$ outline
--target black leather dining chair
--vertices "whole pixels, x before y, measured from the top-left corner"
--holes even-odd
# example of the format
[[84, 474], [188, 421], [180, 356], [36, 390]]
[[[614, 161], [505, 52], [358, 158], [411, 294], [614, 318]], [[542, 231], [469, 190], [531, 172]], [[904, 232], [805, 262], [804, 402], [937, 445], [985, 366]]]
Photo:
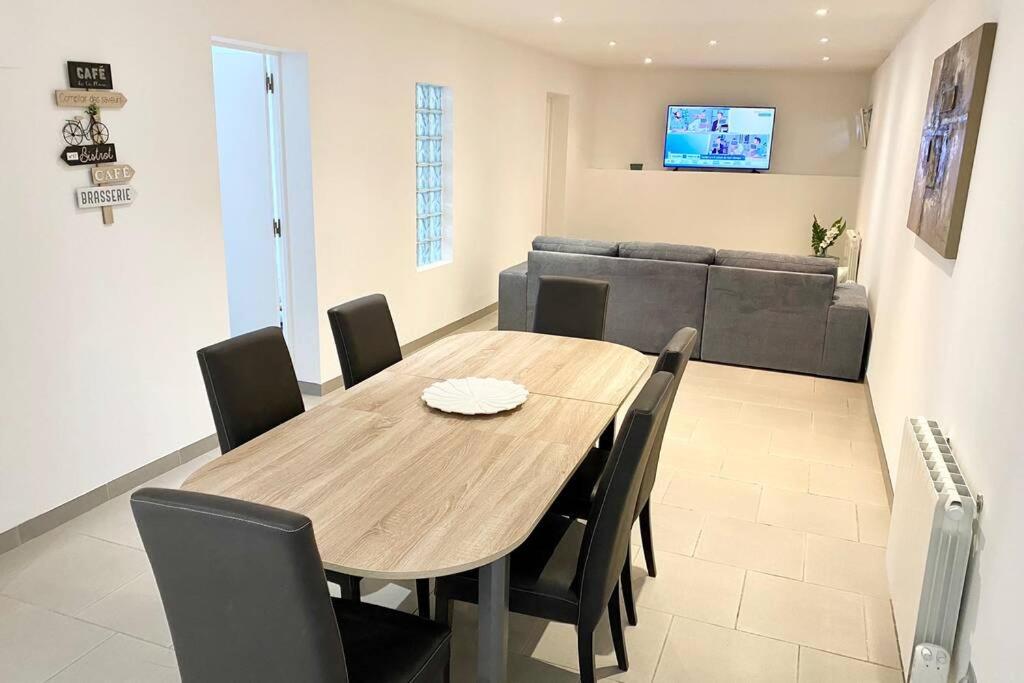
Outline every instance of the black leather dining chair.
[[[610, 286], [608, 282], [572, 277], [540, 275], [533, 328], [533, 332], [562, 336], [596, 340], [604, 340]], [[599, 438], [598, 446], [606, 450], [612, 447], [615, 426], [613, 420]]]
[[[666, 415], [671, 374], [659, 371], [649, 379], [628, 411], [599, 481], [588, 523], [562, 516], [546, 515], [524, 543], [512, 553], [510, 560], [509, 609], [515, 612], [576, 626], [581, 680], [590, 683], [596, 680], [594, 642], [595, 630], [606, 607], [619, 669], [628, 670], [628, 660], [621, 620], [618, 581], [630, 542], [631, 527], [646, 464], [659, 428]], [[448, 625], [452, 619], [452, 601], [476, 602], [478, 595], [478, 572], [474, 570], [438, 579], [436, 583], [437, 619]], [[564, 554], [576, 557], [575, 566], [568, 566], [560, 561]]]
[[[667, 424], [684, 371], [697, 338], [697, 331], [692, 328], [682, 328], [673, 336], [658, 357], [653, 372], [665, 371], [672, 374], [666, 417], [655, 436], [652, 451], [646, 467], [634, 516], [639, 521], [643, 552], [649, 577], [655, 577], [657, 573], [653, 543], [650, 503], [650, 498], [656, 476], [661, 449]], [[598, 446], [590, 452], [552, 506], [553, 513], [585, 520], [589, 516], [597, 483], [609, 460], [610, 451]], [[627, 560], [622, 571], [621, 583], [628, 622], [636, 626], [637, 616], [631, 578], [631, 551], [627, 549]]]
[[[395, 327], [386, 298], [381, 294], [372, 294], [332, 307], [327, 313], [335, 342], [345, 387], [350, 388], [402, 360], [402, 354]], [[422, 616], [430, 617], [430, 598], [429, 579], [416, 579], [416, 586], [418, 609]], [[341, 582], [345, 597], [360, 600], [360, 577], [332, 573], [332, 580], [336, 578]]]
[[372, 294], [335, 306], [327, 311], [336, 346], [345, 386], [350, 388], [402, 360], [402, 354], [393, 320], [386, 298], [381, 294]]
[[226, 453], [303, 412], [304, 406], [295, 372], [287, 346], [280, 327], [267, 327], [226, 340], [199, 350], [197, 354], [222, 453]]
[[131, 507], [160, 592], [182, 681], [290, 681], [348, 683], [439, 683], [448, 680], [451, 633], [447, 627], [403, 612], [330, 597], [311, 522], [307, 517], [288, 511], [227, 498], [179, 490], [144, 488], [131, 495]]
[[604, 340], [610, 285], [606, 282], [581, 278], [557, 276], [540, 276], [534, 317], [533, 332], [586, 339]]

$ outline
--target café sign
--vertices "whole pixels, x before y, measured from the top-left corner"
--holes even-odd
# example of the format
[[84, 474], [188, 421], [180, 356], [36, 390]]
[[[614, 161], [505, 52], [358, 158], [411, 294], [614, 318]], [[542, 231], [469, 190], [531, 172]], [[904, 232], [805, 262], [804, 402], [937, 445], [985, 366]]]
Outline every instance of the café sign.
[[104, 185], [125, 184], [133, 178], [135, 174], [135, 170], [129, 165], [125, 164], [101, 164], [90, 169], [91, 178], [94, 185]]
[[69, 88], [81, 88], [113, 90], [110, 64], [73, 61], [67, 61], [67, 69]]

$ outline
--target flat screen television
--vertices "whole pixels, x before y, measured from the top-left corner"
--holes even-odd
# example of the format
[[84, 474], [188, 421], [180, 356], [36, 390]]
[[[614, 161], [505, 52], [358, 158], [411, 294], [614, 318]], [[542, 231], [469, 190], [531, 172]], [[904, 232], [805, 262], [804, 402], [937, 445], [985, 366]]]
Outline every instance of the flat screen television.
[[770, 165], [775, 116], [775, 107], [743, 107], [670, 105], [667, 109], [667, 117], [664, 150], [664, 166], [668, 168], [755, 170], [768, 170]]

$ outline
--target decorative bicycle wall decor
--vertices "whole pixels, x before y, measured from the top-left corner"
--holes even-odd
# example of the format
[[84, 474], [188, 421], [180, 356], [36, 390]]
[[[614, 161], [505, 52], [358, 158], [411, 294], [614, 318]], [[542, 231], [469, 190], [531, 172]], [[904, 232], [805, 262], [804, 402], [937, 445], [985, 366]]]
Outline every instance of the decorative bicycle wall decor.
[[123, 94], [113, 91], [110, 64], [68, 61], [66, 65], [70, 89], [54, 91], [57, 107], [84, 109], [84, 114], [65, 119], [60, 132], [66, 146], [60, 155], [67, 166], [91, 165], [90, 174], [93, 186], [76, 188], [77, 208], [101, 208], [104, 224], [108, 225], [114, 222], [112, 206], [132, 204], [136, 191], [128, 184], [135, 174], [134, 168], [126, 164], [118, 164], [116, 147], [110, 140], [110, 130], [101, 119], [101, 108], [121, 109], [127, 100]]
[[82, 124], [83, 116], [77, 116], [66, 120], [62, 130], [63, 138], [68, 145], [81, 145], [87, 138], [95, 144], [105, 144], [109, 139], [109, 130], [106, 125], [96, 119], [100, 109], [94, 104], [90, 104], [85, 111], [89, 118], [89, 123], [87, 127]]

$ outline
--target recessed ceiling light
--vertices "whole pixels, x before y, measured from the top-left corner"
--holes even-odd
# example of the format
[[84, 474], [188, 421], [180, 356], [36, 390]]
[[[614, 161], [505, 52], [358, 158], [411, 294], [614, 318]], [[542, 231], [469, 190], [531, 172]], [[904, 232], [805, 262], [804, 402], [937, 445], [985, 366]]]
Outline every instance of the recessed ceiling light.
[[829, 12], [828, 8], [821, 8], [817, 10], [816, 10], [815, 14], [819, 17], [825, 17], [827, 16]]
[[818, 40], [822, 44], [826, 44], [830, 42], [830, 38], [826, 37], [823, 37]]
[[613, 41], [609, 41], [608, 46], [610, 47], [614, 47], [617, 45], [616, 41], [612, 40]]
[[708, 44], [710, 47], [714, 47], [718, 45], [718, 41], [713, 39], [711, 40], [710, 40]]
[[649, 64], [653, 63], [653, 58], [649, 57], [645, 57], [644, 60], [644, 64]]
[[563, 21], [563, 17], [559, 16], [554, 16], [552, 19], [553, 23], [557, 24], [561, 24]]
[[828, 62], [832, 59], [828, 56], [824, 56], [820, 59], [824, 62]]

